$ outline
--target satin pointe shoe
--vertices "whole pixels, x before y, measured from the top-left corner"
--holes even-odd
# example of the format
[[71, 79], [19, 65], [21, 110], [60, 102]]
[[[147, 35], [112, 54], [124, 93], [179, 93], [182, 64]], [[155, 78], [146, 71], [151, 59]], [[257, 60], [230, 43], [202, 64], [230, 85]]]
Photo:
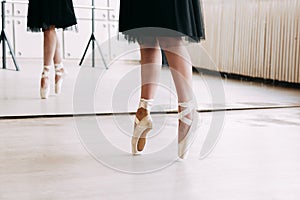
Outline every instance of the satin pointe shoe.
[[139, 109], [142, 108], [146, 110], [147, 114], [140, 120], [136, 117], [135, 118], [134, 130], [131, 142], [132, 146], [132, 154], [135, 155], [144, 150], [144, 149], [146, 142], [146, 136], [152, 129], [152, 119], [150, 115], [150, 112], [153, 100], [151, 99], [149, 100], [143, 99], [140, 100]]
[[55, 64], [55, 94], [60, 94], [61, 92], [62, 85], [63, 81], [67, 74], [67, 72], [65, 68], [64, 70], [63, 64]]
[[[184, 138], [178, 143], [178, 157], [182, 159], [186, 159], [187, 158], [189, 153], [189, 149], [194, 141], [196, 137], [196, 131], [198, 118], [198, 114], [196, 111], [195, 106], [193, 101], [188, 101], [190, 102], [183, 102], [178, 104], [182, 109], [182, 110], [178, 115], [180, 121], [188, 126], [189, 126], [188, 131]], [[187, 115], [191, 115], [190, 119], [189, 117], [188, 119]]]
[[40, 95], [41, 99], [47, 99], [49, 96], [50, 91], [49, 76], [50, 66], [44, 66], [41, 79], [40, 88]]

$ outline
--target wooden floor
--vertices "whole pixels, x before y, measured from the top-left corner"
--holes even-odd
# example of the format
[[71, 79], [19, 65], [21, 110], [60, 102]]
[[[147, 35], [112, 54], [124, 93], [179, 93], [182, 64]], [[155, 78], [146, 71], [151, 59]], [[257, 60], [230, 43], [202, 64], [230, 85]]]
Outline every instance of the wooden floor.
[[[20, 72], [0, 70], [0, 117], [0, 200], [94, 200], [103, 199], [108, 200], [131, 199], [136, 200], [147, 199], [226, 200], [298, 200], [300, 196], [300, 94], [299, 89], [291, 89], [227, 80], [223, 82], [225, 90], [226, 102], [222, 105], [226, 112], [207, 112], [212, 107], [208, 98], [201, 93], [197, 93], [199, 111], [198, 136], [193, 145], [188, 159], [183, 161], [174, 158], [177, 122], [176, 114], [157, 114], [153, 115], [156, 126], [148, 141], [147, 148], [144, 155], [130, 156], [130, 130], [132, 130], [133, 115], [106, 115], [78, 117], [61, 117], [72, 113], [72, 94], [76, 78], [71, 76], [66, 81], [65, 94], [43, 101], [38, 99], [38, 89], [32, 86], [38, 81], [37, 69], [33, 69], [24, 61], [25, 68]], [[107, 114], [112, 110], [103, 100], [100, 107], [95, 108], [99, 113], [107, 106]], [[68, 63], [70, 74], [76, 75], [79, 70]], [[206, 142], [211, 140], [210, 151], [204, 156], [201, 152], [207, 149]], [[217, 134], [209, 131], [218, 126], [222, 128]], [[201, 79], [195, 75], [195, 86], [200, 85]], [[58, 117], [36, 117], [54, 114], [57, 110]], [[102, 91], [102, 97], [109, 93], [108, 89]], [[163, 98], [165, 94], [158, 94], [158, 98]], [[222, 124], [214, 124], [214, 119]], [[135, 107], [129, 107], [130, 112]], [[114, 84], [113, 78], [109, 83]], [[171, 100], [170, 107], [174, 106]]]

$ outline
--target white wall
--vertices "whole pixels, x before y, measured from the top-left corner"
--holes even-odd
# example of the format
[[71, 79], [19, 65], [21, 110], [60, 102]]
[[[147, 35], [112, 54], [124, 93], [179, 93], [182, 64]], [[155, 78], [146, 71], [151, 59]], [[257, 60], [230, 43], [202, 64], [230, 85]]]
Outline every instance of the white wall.
[[[16, 4], [6, 3], [6, 31], [8, 38], [14, 49], [17, 58], [42, 58], [42, 49], [43, 39], [41, 33], [35, 33], [27, 32], [26, 22], [27, 24], [27, 4], [22, 4], [14, 3]], [[73, 0], [75, 7], [75, 11], [78, 22], [79, 33], [68, 31], [63, 32], [59, 31], [58, 33], [62, 43], [63, 49], [63, 55], [65, 59], [80, 59], [84, 52], [86, 46], [91, 34], [91, 9], [76, 8], [80, 5], [90, 6], [92, 2], [91, 0]], [[119, 0], [95, 0], [95, 7], [111, 7], [115, 9], [111, 11], [105, 10], [96, 10], [95, 17], [96, 18], [95, 25], [95, 35], [98, 42], [104, 49], [104, 55], [108, 58], [113, 58], [116, 54], [113, 49], [111, 49], [109, 38], [117, 35], [118, 29]], [[91, 52], [90, 48], [87, 55]], [[2, 50], [0, 50], [1, 56], [2, 56]], [[26, 0], [22, 0], [20, 1], [27, 2]], [[6, 54], [10, 57], [9, 53]]]

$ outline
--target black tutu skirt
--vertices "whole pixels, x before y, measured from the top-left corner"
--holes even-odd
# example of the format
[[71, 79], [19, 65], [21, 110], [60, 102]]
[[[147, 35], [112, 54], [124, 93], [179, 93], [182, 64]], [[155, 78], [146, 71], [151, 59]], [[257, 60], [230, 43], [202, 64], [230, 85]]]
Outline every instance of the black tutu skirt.
[[77, 23], [76, 19], [72, 0], [29, 0], [28, 14], [27, 21], [27, 27], [28, 31], [37, 32], [43, 31], [48, 29], [49, 27], [54, 26], [57, 28], [61, 28], [65, 30], [77, 30]]
[[187, 38], [188, 41], [197, 42], [205, 38], [205, 31], [203, 13], [201, 2], [201, 0], [120, 0], [119, 32], [122, 32], [129, 41], [135, 41], [142, 42], [144, 38], [151, 37], [167, 36], [173, 37], [180, 36]]

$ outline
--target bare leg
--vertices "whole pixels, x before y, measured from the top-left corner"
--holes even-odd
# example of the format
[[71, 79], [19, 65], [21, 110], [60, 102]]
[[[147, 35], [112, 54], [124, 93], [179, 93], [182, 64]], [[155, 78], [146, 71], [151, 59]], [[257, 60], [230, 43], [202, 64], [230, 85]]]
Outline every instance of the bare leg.
[[55, 82], [56, 84], [61, 78], [61, 74], [64, 73], [64, 69], [62, 65], [62, 60], [61, 45], [58, 37], [56, 33], [56, 45], [53, 61], [56, 69]]
[[[173, 38], [160, 38], [159, 41], [161, 46], [165, 51], [166, 56], [169, 64], [175, 85], [178, 97], [178, 102], [187, 102], [193, 100], [192, 77], [192, 66], [190, 62], [190, 58], [188, 53], [185, 47], [181, 43], [181, 39]], [[178, 137], [178, 141], [181, 141], [185, 137], [188, 132], [190, 126], [186, 124], [179, 120]], [[191, 119], [192, 115], [190, 114], [186, 116]], [[180, 111], [183, 109], [180, 106], [178, 109]]]
[[57, 39], [55, 28], [54, 26], [50, 28], [49, 29], [44, 31], [44, 65], [47, 66], [51, 65], [52, 61], [54, 58], [55, 53], [56, 49]]
[[56, 46], [53, 60], [54, 62], [54, 64], [60, 64], [62, 62], [62, 58], [61, 47], [60, 42], [56, 33]]
[[[54, 56], [56, 45], [56, 35], [55, 28], [54, 26], [44, 31], [44, 66], [47, 66], [42, 70], [44, 70], [44, 74], [48, 72], [50, 70], [46, 67], [49, 67], [51, 64]], [[45, 76], [41, 78], [41, 88], [47, 88], [49, 83], [48, 82], [49, 77]]]
[[[157, 42], [153, 43], [155, 44], [144, 45], [140, 45], [141, 49], [140, 51], [141, 53], [141, 79], [142, 83], [141, 90], [141, 98], [146, 99], [153, 99], [155, 95], [157, 88], [157, 84], [159, 81], [159, 76], [161, 68], [162, 59], [161, 56], [161, 52]], [[147, 111], [143, 108], [139, 108], [136, 114], [137, 118], [140, 120], [147, 115]]]
[[[151, 103], [156, 93], [159, 80], [159, 76], [161, 68], [162, 62], [161, 52], [156, 40], [146, 45], [140, 45], [141, 59], [141, 98], [140, 105], [136, 113], [136, 118], [141, 122], [144, 118], [147, 120], [146, 124], [151, 131], [152, 127], [152, 121], [149, 116], [150, 115]], [[139, 137], [137, 145], [137, 150], [142, 151], [146, 143], [146, 136], [149, 131], [143, 131], [141, 136]], [[138, 125], [135, 123], [135, 133]], [[148, 115], [148, 118], [145, 117]]]

